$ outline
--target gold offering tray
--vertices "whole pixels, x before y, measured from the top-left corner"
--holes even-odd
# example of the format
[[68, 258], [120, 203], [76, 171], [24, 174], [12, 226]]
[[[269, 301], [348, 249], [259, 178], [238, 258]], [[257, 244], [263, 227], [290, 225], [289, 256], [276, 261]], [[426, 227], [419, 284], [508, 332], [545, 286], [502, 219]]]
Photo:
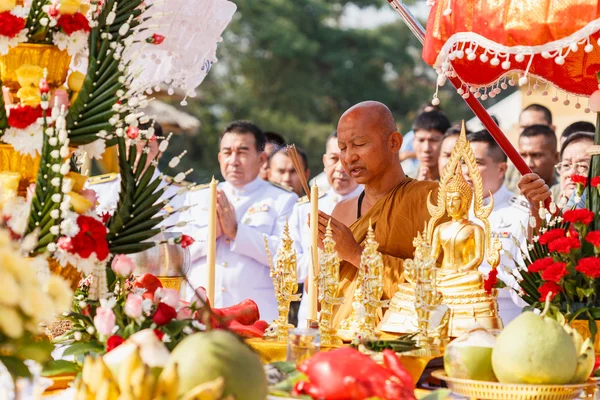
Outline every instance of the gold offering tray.
[[577, 399], [585, 388], [593, 388], [596, 384], [594, 381], [581, 384], [551, 385], [515, 384], [505, 384], [497, 382], [482, 381], [454, 378], [448, 377], [444, 370], [437, 370], [432, 373], [432, 376], [446, 382], [453, 393], [475, 400], [568, 400]]

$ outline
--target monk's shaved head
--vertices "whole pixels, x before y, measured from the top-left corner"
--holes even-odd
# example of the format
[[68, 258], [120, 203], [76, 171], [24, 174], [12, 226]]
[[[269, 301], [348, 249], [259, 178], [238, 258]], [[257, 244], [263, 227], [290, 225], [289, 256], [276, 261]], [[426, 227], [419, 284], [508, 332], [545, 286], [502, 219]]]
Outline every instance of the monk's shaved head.
[[397, 130], [394, 118], [389, 108], [380, 102], [372, 101], [366, 101], [357, 104], [346, 111], [341, 117], [338, 123], [338, 144], [340, 149], [341, 161], [347, 173], [359, 183], [367, 185], [387, 180], [386, 176], [391, 176], [390, 181], [399, 176], [403, 176], [398, 155], [402, 142], [402, 136]]
[[338, 124], [338, 130], [343, 129], [350, 125], [358, 127], [371, 134], [377, 133], [381, 134], [385, 137], [397, 131], [396, 124], [392, 113], [387, 106], [382, 103], [375, 101], [364, 101], [353, 106], [346, 111], [341, 117]]

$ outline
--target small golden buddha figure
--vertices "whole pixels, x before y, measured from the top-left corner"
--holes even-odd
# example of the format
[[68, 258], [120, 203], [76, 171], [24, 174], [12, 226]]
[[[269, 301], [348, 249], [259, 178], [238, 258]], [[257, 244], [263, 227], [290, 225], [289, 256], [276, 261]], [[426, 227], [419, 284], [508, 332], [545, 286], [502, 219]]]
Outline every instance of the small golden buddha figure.
[[[450, 308], [449, 335], [453, 337], [458, 336], [472, 324], [477, 323], [489, 329], [502, 329], [502, 322], [498, 315], [495, 290], [490, 295], [484, 290], [482, 274], [477, 270], [487, 253], [487, 261], [494, 269], [499, 263], [501, 245], [492, 236], [488, 218], [493, 208], [493, 198], [488, 206], [483, 207], [483, 187], [475, 159], [465, 134], [464, 128], [456, 144], [444, 175], [441, 180], [436, 206], [428, 198], [428, 208], [432, 217], [427, 224], [423, 238], [419, 240], [418, 252], [430, 246], [430, 258], [439, 262], [435, 275], [435, 288], [442, 295], [443, 303]], [[410, 270], [405, 272], [406, 283], [399, 285], [399, 290], [393, 297], [389, 308], [380, 325], [380, 329], [385, 332], [398, 333], [416, 332], [419, 328], [418, 315], [415, 309], [415, 292], [418, 288]], [[468, 220], [468, 213], [473, 201], [474, 215], [483, 222], [484, 228]], [[467, 165], [473, 188], [469, 185], [462, 174], [461, 167], [463, 163]], [[452, 220], [435, 225], [444, 214]], [[424, 256], [420, 254], [415, 254], [415, 260]]]
[[333, 307], [342, 303], [344, 297], [336, 297], [339, 289], [339, 270], [340, 260], [335, 249], [335, 245], [330, 224], [328, 224], [323, 242], [323, 251], [319, 257], [320, 267], [318, 278], [318, 299], [321, 307], [319, 328], [321, 337], [321, 346], [338, 346], [342, 344], [341, 340], [337, 335], [337, 330], [332, 325], [332, 319]]

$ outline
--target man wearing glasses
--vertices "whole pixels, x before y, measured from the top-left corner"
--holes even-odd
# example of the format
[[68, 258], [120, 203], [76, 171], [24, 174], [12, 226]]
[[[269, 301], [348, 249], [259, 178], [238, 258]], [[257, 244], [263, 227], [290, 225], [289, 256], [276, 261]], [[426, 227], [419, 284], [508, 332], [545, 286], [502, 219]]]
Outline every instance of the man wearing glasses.
[[582, 202], [584, 205], [585, 198], [580, 199], [576, 198], [575, 190], [576, 184], [571, 180], [571, 176], [578, 175], [587, 176], [588, 174], [591, 157], [587, 152], [587, 149], [594, 144], [594, 135], [586, 132], [578, 132], [568, 137], [566, 141], [564, 142], [560, 152], [560, 161], [556, 166], [556, 170], [560, 176], [560, 182], [561, 196], [553, 199], [560, 205], [567, 203], [567, 207], [571, 207]]

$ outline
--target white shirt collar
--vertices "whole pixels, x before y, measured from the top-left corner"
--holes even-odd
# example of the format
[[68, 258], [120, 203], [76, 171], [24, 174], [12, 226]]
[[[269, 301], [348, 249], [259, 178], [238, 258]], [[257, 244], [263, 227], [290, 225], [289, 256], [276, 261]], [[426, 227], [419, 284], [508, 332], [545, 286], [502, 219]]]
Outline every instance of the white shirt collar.
[[[499, 190], [492, 194], [494, 201], [494, 210], [499, 208], [508, 203], [511, 197], [514, 196], [507, 188], [504, 183]], [[489, 196], [483, 200], [483, 205], [486, 206], [490, 203], [491, 197]]]
[[266, 182], [257, 176], [254, 180], [240, 188], [235, 187], [226, 181], [224, 185], [227, 191], [231, 192], [235, 196], [245, 195], [249, 195], [260, 187]]

